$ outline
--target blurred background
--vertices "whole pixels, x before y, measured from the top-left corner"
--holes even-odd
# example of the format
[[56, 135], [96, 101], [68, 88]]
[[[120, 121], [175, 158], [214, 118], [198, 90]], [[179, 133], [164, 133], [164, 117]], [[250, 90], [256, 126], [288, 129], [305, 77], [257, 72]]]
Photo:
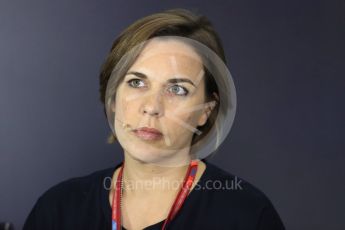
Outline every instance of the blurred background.
[[263, 191], [271, 200], [288, 229], [320, 229], [345, 230], [345, 189], [344, 146], [345, 110], [344, 106], [345, 66], [345, 1], [293, 0], [286, 1], [272, 0], [252, 1], [242, 0], [218, 1], [179, 1], [84, 0], [36, 1], [0, 0], [0, 221], [11, 221], [17, 229], [21, 229], [26, 218], [39, 196], [52, 186], [68, 178], [86, 175], [94, 171], [113, 166], [122, 160], [122, 151], [119, 145], [107, 145], [106, 140], [110, 131], [98, 93], [98, 78], [100, 67], [116, 36], [129, 24], [146, 15], [167, 9], [181, 7], [204, 14], [212, 21], [222, 40], [231, 72], [237, 89], [238, 107], [233, 128], [215, 156], [209, 160], [222, 168], [247, 180]]

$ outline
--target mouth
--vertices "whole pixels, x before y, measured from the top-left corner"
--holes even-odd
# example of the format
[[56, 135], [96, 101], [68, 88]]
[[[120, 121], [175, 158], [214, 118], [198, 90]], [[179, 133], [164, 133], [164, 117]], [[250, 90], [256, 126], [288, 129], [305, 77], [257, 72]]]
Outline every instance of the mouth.
[[158, 130], [153, 128], [143, 127], [142, 128], [134, 129], [133, 132], [136, 136], [144, 140], [158, 140], [162, 138], [163, 136], [163, 134]]

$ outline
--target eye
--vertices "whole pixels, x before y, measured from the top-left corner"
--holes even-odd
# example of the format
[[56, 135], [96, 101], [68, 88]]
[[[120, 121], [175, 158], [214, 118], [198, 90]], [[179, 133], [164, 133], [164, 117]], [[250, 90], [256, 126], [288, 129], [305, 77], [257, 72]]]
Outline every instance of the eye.
[[178, 85], [174, 85], [169, 88], [169, 92], [173, 93], [180, 96], [184, 96], [188, 95], [189, 91], [184, 87]]
[[[130, 87], [136, 88], [140, 88], [144, 86], [144, 84], [142, 80], [138, 79], [130, 79], [132, 80], [128, 80], [127, 83]], [[142, 83], [141, 85], [139, 84]]]

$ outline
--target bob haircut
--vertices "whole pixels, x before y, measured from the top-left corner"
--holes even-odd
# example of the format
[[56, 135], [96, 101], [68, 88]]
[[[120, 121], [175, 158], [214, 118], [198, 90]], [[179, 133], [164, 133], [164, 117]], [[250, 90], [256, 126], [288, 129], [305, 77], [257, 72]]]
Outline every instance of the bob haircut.
[[[226, 63], [224, 52], [220, 39], [208, 19], [204, 16], [196, 14], [184, 9], [173, 9], [147, 16], [138, 20], [125, 29], [115, 40], [107, 57], [101, 68], [100, 79], [100, 99], [104, 105], [104, 110], [106, 114], [105, 100], [107, 85], [113, 70], [120, 61], [123, 56], [140, 44], [154, 37], [167, 36], [179, 36], [195, 40], [206, 46], [218, 55], [223, 62]], [[214, 78], [204, 65], [205, 96], [206, 100], [205, 103], [209, 101], [216, 101], [215, 105], [205, 124], [197, 128], [203, 133], [199, 135], [194, 134], [192, 140], [192, 145], [198, 142], [210, 131], [216, 120], [219, 111], [219, 104], [220, 100], [218, 87]], [[123, 79], [125, 74], [134, 63], [136, 58], [144, 47], [137, 49], [124, 63], [121, 67], [123, 74], [119, 75], [114, 87], [115, 91], [114, 97], [115, 97], [117, 88]], [[117, 140], [115, 134], [111, 133], [108, 139], [108, 143], [113, 143]], [[200, 55], [203, 62], [208, 61]], [[197, 49], [196, 52], [200, 54]]]

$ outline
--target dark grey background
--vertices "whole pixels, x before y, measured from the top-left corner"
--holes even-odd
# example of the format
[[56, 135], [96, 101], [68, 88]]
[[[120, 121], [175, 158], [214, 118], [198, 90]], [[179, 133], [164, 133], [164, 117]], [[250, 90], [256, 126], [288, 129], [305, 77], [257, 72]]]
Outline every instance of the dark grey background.
[[113, 166], [121, 160], [121, 148], [117, 145], [106, 145], [106, 138], [110, 130], [104, 116], [98, 93], [98, 75], [100, 66], [114, 39], [121, 30], [140, 17], [169, 8], [180, 7], [197, 10], [209, 17], [218, 31], [225, 47], [230, 69], [237, 87], [238, 109], [233, 128], [217, 154], [211, 161], [223, 168], [248, 180], [262, 190], [272, 201], [288, 229], [345, 229], [345, 213], [344, 124], [345, 8], [345, 1], [280, 1], [276, 0], [254, 1], [184, 1], [128, 1], [92, 0], [28, 1], [0, 0], [0, 191], [0, 220], [11, 220], [18, 230], [22, 228], [23, 222], [39, 196], [51, 186], [67, 178], [84, 175], [99, 169]]

